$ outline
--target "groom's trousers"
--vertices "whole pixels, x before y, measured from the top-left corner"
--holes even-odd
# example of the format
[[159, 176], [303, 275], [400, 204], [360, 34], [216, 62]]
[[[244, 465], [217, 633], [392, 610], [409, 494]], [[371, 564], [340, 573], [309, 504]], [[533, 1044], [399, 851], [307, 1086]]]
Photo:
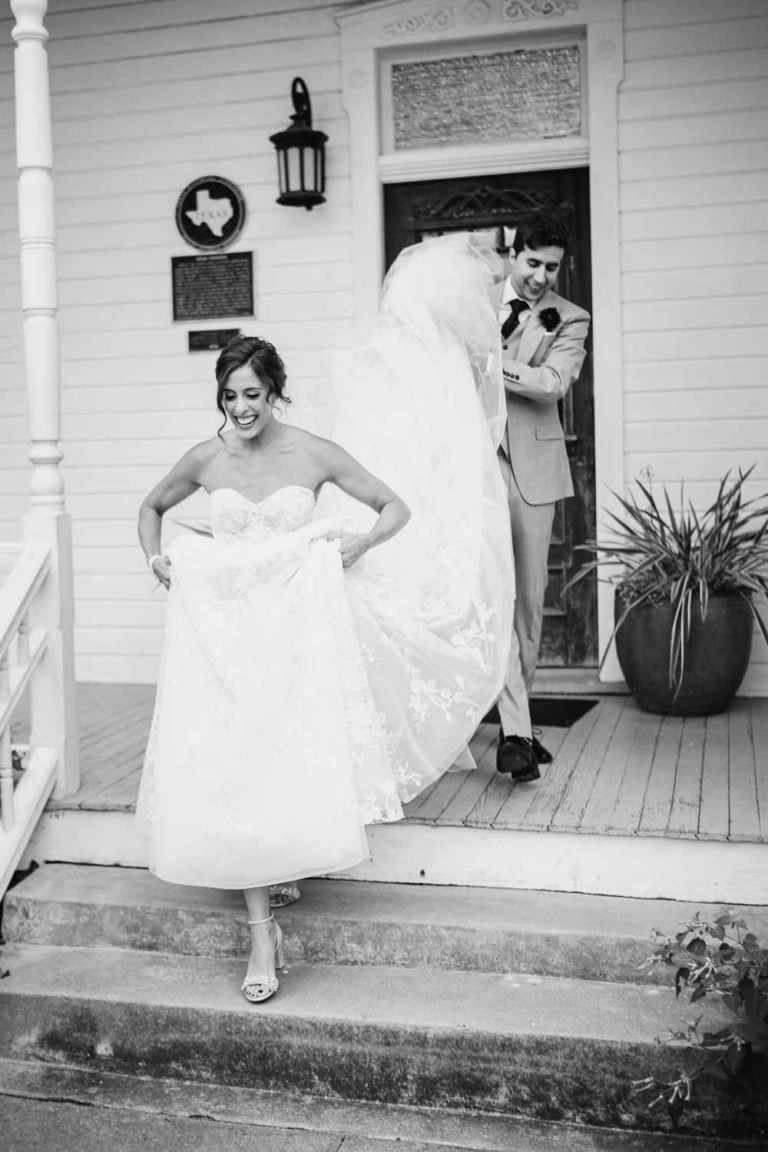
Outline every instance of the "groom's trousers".
[[528, 699], [531, 692], [538, 658], [543, 618], [544, 597], [548, 580], [547, 562], [556, 503], [531, 505], [522, 498], [507, 458], [501, 451], [498, 457], [508, 496], [516, 585], [513, 635], [506, 678], [498, 702], [498, 709], [504, 734], [531, 737], [531, 727]]

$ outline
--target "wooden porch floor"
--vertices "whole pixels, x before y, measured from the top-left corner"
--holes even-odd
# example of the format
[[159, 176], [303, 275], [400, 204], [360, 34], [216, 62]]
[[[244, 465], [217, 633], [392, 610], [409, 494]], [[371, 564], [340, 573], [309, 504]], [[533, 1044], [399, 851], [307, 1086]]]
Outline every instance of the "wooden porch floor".
[[[640, 712], [631, 697], [612, 695], [603, 697], [569, 728], [544, 727], [542, 740], [555, 755], [554, 764], [542, 766], [542, 779], [534, 784], [515, 785], [495, 772], [496, 725], [482, 724], [471, 743], [478, 770], [447, 773], [405, 809], [408, 823], [448, 826], [749, 842], [768, 842], [768, 700], [740, 699], [723, 715], [694, 719], [664, 718]], [[141, 767], [154, 701], [154, 685], [78, 684], [82, 769], [82, 785], [77, 794], [51, 804], [50, 808], [130, 812], [135, 806]]]

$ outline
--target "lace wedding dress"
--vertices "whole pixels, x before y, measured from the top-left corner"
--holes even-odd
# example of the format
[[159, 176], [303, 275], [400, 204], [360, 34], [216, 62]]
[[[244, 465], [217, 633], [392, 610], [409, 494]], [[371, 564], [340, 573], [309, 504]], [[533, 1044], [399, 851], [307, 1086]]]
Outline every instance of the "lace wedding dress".
[[367, 857], [365, 824], [400, 819], [403, 805], [452, 765], [500, 689], [506, 664], [513, 605], [513, 581], [506, 502], [494, 451], [503, 426], [503, 397], [498, 369], [498, 327], [488, 291], [498, 269], [492, 253], [466, 234], [422, 244], [400, 256], [385, 286], [379, 328], [366, 345], [337, 369], [338, 441], [400, 493], [413, 511], [407, 528], [345, 572], [333, 537], [340, 527], [362, 526], [372, 514], [334, 490], [324, 490], [318, 507], [312, 490], [283, 486], [256, 505], [233, 488], [210, 493], [212, 537], [181, 535], [169, 547], [172, 568], [163, 657], [139, 803], [139, 818], [149, 826], [151, 871], [171, 882], [226, 888], [260, 887], [345, 869]]

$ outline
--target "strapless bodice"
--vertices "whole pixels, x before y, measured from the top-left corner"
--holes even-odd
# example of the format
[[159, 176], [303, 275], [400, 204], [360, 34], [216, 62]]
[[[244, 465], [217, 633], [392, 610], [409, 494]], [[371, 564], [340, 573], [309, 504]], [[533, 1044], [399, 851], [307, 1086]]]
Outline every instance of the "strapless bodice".
[[216, 537], [229, 537], [265, 539], [301, 528], [310, 521], [315, 506], [315, 495], [311, 489], [297, 485], [289, 485], [280, 488], [258, 502], [252, 501], [234, 489], [226, 487], [216, 489], [210, 493], [211, 526]]

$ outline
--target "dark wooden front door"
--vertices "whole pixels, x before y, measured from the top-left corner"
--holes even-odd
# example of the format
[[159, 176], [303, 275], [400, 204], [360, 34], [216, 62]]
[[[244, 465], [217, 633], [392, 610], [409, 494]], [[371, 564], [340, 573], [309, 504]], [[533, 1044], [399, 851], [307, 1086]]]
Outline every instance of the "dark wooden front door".
[[[501, 242], [503, 226], [514, 227], [533, 211], [545, 210], [566, 215], [571, 230], [571, 246], [559, 276], [558, 292], [591, 312], [591, 293], [588, 172], [582, 169], [416, 182], [385, 186], [385, 244], [387, 268], [402, 249], [429, 236], [457, 230], [496, 231]], [[594, 415], [591, 355], [589, 351], [579, 380], [559, 407], [574, 481], [575, 498], [558, 502], [549, 557], [549, 578], [540, 661], [541, 666], [581, 667], [596, 664], [596, 594], [594, 581], [582, 581], [562, 597], [563, 586], [580, 565], [585, 554], [573, 550], [595, 532]]]

